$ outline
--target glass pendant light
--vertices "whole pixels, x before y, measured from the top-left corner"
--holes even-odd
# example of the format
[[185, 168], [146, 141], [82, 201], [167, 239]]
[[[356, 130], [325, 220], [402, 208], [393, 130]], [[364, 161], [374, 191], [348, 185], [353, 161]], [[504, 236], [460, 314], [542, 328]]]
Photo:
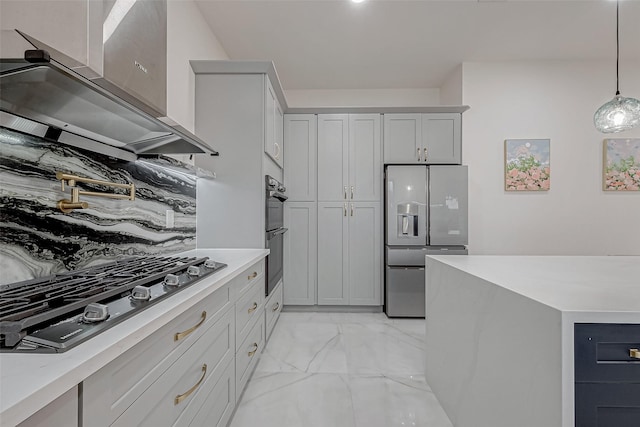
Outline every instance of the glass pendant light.
[[616, 133], [631, 129], [640, 125], [640, 101], [637, 99], [624, 97], [620, 95], [619, 86], [619, 0], [616, 3], [616, 94], [612, 100], [606, 103], [599, 108], [594, 115], [594, 122], [595, 126], [600, 132], [607, 133]]

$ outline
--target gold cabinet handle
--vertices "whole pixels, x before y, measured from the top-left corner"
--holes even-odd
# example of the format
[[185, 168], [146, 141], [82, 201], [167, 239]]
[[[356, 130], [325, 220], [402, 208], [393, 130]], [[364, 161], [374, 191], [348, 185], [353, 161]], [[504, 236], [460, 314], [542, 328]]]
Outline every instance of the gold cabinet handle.
[[207, 369], [207, 365], [203, 364], [202, 368], [202, 372], [203, 372], [201, 377], [197, 383], [184, 393], [176, 396], [174, 400], [174, 405], [178, 405], [180, 403], [195, 391], [200, 385], [204, 379], [206, 375]]
[[249, 314], [256, 310], [258, 306], [259, 305], [255, 302], [254, 302], [252, 307], [249, 308], [248, 311]]
[[343, 187], [344, 191], [344, 198], [346, 201], [347, 197], [347, 186], [345, 186]]
[[629, 348], [629, 356], [632, 358], [640, 359], [640, 350], [635, 348], [631, 348], [630, 350]]
[[417, 149], [418, 160], [420, 163], [421, 159], [421, 151], [419, 147]]
[[190, 328], [182, 332], [175, 333], [174, 338], [174, 342], [179, 340], [189, 335], [190, 334], [202, 325], [206, 319], [206, 311], [203, 311], [201, 315], [201, 319], [197, 324]]
[[273, 312], [277, 311], [278, 310], [280, 306], [279, 302], [275, 302], [277, 303], [273, 306], [272, 311]]
[[345, 202], [344, 206], [344, 210], [343, 210], [345, 218], [347, 215], [347, 205]]
[[248, 352], [248, 356], [250, 357], [254, 355], [258, 349], [258, 345], [257, 343], [253, 343], [254, 350], [253, 348], [253, 350]]
[[258, 273], [254, 271], [253, 274], [252, 274], [248, 276], [248, 280], [250, 280], [257, 277]]
[[350, 204], [350, 216], [352, 216], [353, 218], [354, 214], [354, 209], [353, 204], [354, 203]]
[[354, 197], [354, 186], [351, 186], [350, 189], [351, 191], [350, 194], [352, 200]]
[[427, 148], [425, 148], [423, 149], [424, 155], [424, 160], [426, 163], [427, 159]]

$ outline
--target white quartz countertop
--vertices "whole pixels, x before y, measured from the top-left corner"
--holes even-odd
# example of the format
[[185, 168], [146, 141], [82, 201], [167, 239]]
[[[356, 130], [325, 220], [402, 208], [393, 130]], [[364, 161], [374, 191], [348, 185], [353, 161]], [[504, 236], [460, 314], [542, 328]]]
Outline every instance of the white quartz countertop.
[[598, 313], [603, 312], [627, 312], [640, 314], [640, 256], [447, 256], [427, 256], [427, 263], [437, 261], [473, 275], [511, 291], [563, 312]]
[[51, 354], [0, 353], [0, 425], [7, 426], [16, 425], [85, 379], [186, 310], [221, 287], [243, 270], [266, 256], [269, 251], [264, 249], [198, 249], [178, 254], [182, 256], [208, 257], [214, 260], [228, 264], [226, 268], [194, 284], [91, 339], [63, 353]]

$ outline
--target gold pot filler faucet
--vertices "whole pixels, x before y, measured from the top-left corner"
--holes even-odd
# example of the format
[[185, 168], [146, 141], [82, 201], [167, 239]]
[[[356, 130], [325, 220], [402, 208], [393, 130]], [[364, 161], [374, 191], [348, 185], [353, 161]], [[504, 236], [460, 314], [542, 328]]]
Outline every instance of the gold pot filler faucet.
[[[62, 199], [57, 202], [57, 207], [64, 213], [69, 213], [76, 209], [84, 209], [88, 208], [88, 203], [79, 200], [80, 195], [102, 197], [117, 199], [122, 199], [135, 200], [135, 188], [134, 184], [123, 184], [104, 181], [81, 177], [61, 172], [56, 172], [56, 179], [61, 180], [61, 189], [65, 192], [65, 185], [71, 188], [71, 200], [67, 199]], [[120, 188], [125, 188], [129, 190], [129, 195], [123, 194], [95, 192], [80, 190], [77, 186], [77, 182], [81, 182]]]

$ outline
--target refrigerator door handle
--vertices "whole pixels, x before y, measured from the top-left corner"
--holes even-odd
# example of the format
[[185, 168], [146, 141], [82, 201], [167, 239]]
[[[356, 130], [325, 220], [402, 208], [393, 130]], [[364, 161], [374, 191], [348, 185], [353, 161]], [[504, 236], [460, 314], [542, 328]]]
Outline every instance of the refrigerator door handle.
[[418, 147], [417, 149], [418, 161], [419, 163], [421, 160], [421, 149]]
[[426, 163], [427, 159], [427, 149], [426, 146], [423, 150], [424, 154], [424, 160]]

